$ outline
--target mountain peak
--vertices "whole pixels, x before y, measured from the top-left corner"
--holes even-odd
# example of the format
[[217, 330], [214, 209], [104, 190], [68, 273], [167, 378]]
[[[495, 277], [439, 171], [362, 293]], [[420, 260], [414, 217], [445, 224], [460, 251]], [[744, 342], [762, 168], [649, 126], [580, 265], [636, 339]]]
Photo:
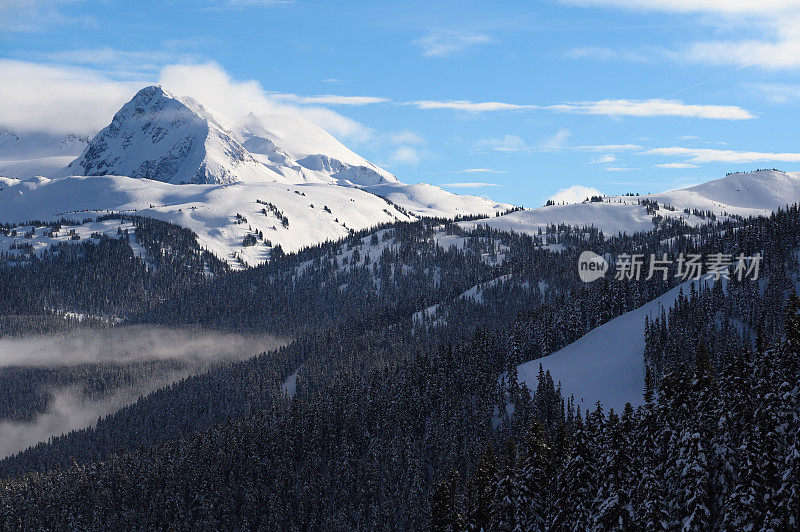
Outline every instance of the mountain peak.
[[183, 183], [226, 184], [244, 180], [255, 181], [277, 181], [280, 177], [255, 159], [233, 136], [226, 126], [204, 107], [193, 99], [174, 96], [156, 84], [142, 89], [116, 113], [111, 123], [94, 137], [81, 156], [69, 165], [70, 174], [79, 169], [83, 175], [123, 175], [178, 184]]
[[229, 184], [238, 182], [331, 183], [347, 186], [365, 186], [398, 182], [393, 175], [350, 151], [324, 130], [298, 116], [274, 115], [258, 117], [252, 113], [234, 125], [193, 98], [174, 95], [157, 84], [141, 88], [116, 114], [110, 124], [94, 137], [81, 155], [67, 167], [65, 174], [100, 175], [122, 175], [177, 184]]
[[142, 102], [146, 104], [150, 102], [154, 98], [162, 97], [166, 98], [175, 99], [172, 95], [163, 89], [160, 85], [154, 84], [143, 88], [138, 91], [131, 100], [134, 102]]

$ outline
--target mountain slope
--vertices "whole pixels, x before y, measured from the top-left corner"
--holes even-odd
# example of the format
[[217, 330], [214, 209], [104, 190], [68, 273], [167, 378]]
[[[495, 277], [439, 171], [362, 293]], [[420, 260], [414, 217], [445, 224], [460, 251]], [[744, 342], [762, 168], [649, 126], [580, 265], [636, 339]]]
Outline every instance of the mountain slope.
[[292, 168], [305, 179], [314, 178], [324, 180], [332, 179], [341, 184], [360, 185], [368, 185], [399, 182], [395, 176], [353, 152], [320, 127], [298, 116], [290, 115], [270, 115], [257, 117], [251, 113], [235, 131], [242, 143], [256, 158], [265, 162]]
[[265, 261], [279, 244], [285, 253], [328, 240], [336, 240], [348, 235], [351, 229], [360, 230], [382, 223], [415, 219], [399, 211], [383, 199], [358, 188], [315, 184], [288, 185], [276, 183], [239, 183], [228, 185], [179, 185], [123, 176], [72, 176], [56, 179], [41, 178], [27, 181], [0, 178], [0, 222], [19, 222], [30, 220], [82, 219], [111, 212], [133, 213], [170, 222], [190, 229], [197, 233], [199, 244], [234, 266], [240, 266], [239, 259], [249, 265]]
[[[713, 212], [716, 216], [736, 215], [745, 217], [767, 215], [779, 208], [800, 201], [800, 174], [783, 172], [775, 170], [763, 170], [750, 173], [737, 173], [693, 187], [654, 194], [639, 196], [605, 196], [602, 202], [587, 202], [576, 204], [546, 206], [537, 209], [514, 212], [500, 217], [462, 223], [466, 227], [484, 225], [497, 229], [533, 234], [543, 231], [550, 225], [561, 223], [576, 226], [595, 226], [607, 235], [614, 235], [620, 232], [631, 233], [648, 230], [653, 227], [652, 220], [654, 215], [684, 219], [690, 226], [706, 222], [708, 218], [696, 215], [693, 211]], [[646, 202], [658, 202], [658, 208], [651, 207], [649, 212]]]
[[793, 203], [800, 200], [800, 173], [774, 170], [761, 170], [750, 173], [734, 173], [722, 178], [684, 189], [649, 196], [660, 202], [669, 202], [678, 205], [690, 205], [696, 208], [718, 211], [725, 210], [729, 213], [747, 216], [753, 214], [762, 214]]
[[635, 407], [643, 402], [644, 380], [644, 328], [645, 316], [656, 317], [662, 308], [672, 307], [680, 292], [689, 293], [691, 285], [699, 281], [688, 281], [640, 307], [615, 318], [591, 331], [573, 343], [548, 356], [525, 363], [518, 366], [519, 383], [525, 383], [531, 391], [536, 389], [540, 364], [544, 371], [550, 371], [555, 382], [560, 382], [565, 397], [572, 395], [584, 411], [593, 409], [597, 401], [601, 401], [605, 409], [612, 408], [620, 412], [629, 401]]

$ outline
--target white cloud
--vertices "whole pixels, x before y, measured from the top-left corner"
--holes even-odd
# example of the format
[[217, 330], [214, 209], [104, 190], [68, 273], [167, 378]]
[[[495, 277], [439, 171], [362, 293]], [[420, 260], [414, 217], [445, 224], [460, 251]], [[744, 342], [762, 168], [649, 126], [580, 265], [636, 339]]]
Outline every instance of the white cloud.
[[686, 162], [699, 164], [706, 163], [730, 163], [775, 162], [800, 162], [800, 153], [781, 153], [736, 151], [732, 150], [704, 149], [678, 147], [669, 147], [665, 148], [655, 148], [647, 150], [641, 153], [648, 155], [656, 155], [680, 157], [688, 158]]
[[686, 104], [678, 100], [670, 100], [654, 99], [646, 100], [609, 99], [591, 102], [578, 102], [549, 106], [547, 109], [563, 112], [583, 114], [602, 115], [617, 117], [621, 116], [644, 117], [668, 116], [702, 118], [707, 119], [739, 120], [756, 118], [753, 114], [739, 106], [717, 105], [700, 105]]
[[537, 145], [530, 145], [517, 135], [507, 134], [501, 138], [489, 138], [481, 139], [475, 142], [475, 149], [489, 150], [501, 152], [514, 152], [525, 151], [530, 152], [536, 150], [545, 151], [566, 149], [568, 140], [572, 133], [567, 129], [562, 127], [554, 134], [541, 140]]
[[84, 0], [1, 0], [0, 5], [0, 31], [22, 32], [35, 31], [40, 31], [49, 26], [63, 24], [81, 23], [84, 27], [88, 26], [95, 27], [95, 21], [90, 17], [77, 17], [66, 14], [65, 7], [79, 3]]
[[697, 166], [696, 164], [686, 163], [666, 163], [662, 164], [658, 164], [654, 166], [661, 168], [675, 169], [679, 169], [696, 168]]
[[800, 101], [800, 85], [780, 83], [755, 83], [747, 85], [747, 87], [758, 93], [772, 103], [787, 103], [796, 101]]
[[14, 81], [0, 83], [0, 124], [21, 131], [46, 131], [56, 133], [72, 132], [91, 135], [108, 124], [116, 111], [146, 82], [120, 82], [112, 80], [92, 70], [81, 68], [51, 66], [4, 59], [0, 59], [0, 79]]
[[243, 117], [252, 112], [256, 115], [281, 114], [296, 114], [316, 124], [336, 136], [346, 138], [355, 143], [365, 142], [375, 135], [373, 130], [350, 118], [323, 107], [297, 107], [269, 97], [260, 84], [256, 80], [240, 81], [233, 80], [221, 67], [214, 63], [191, 65], [170, 65], [162, 69], [159, 82], [166, 88], [177, 94], [191, 96], [211, 108], [218, 110], [224, 115], [235, 119]]
[[562, 0], [566, 3], [575, 5], [622, 8], [640, 10], [652, 10], [690, 13], [691, 12], [714, 12], [730, 14], [776, 12], [796, 10], [799, 6], [797, 0], [761, 0], [757, 2], [752, 0]]
[[362, 106], [372, 104], [385, 103], [391, 101], [387, 98], [382, 97], [362, 96], [324, 95], [310, 96], [301, 96], [293, 94], [279, 93], [269, 95], [271, 97], [303, 104], [339, 105], [356, 106]]
[[594, 101], [572, 102], [547, 106], [525, 105], [494, 101], [476, 102], [465, 100], [420, 100], [409, 103], [420, 109], [447, 109], [471, 112], [491, 112], [538, 109], [579, 114], [600, 115], [615, 117], [662, 117], [667, 116], [729, 120], [741, 120], [757, 118], [751, 112], [738, 106], [709, 104], [705, 105], [687, 104], [679, 100], [652, 99], [644, 100], [613, 99]]
[[[71, 132], [85, 134], [93, 134], [108, 124], [116, 111], [142, 87], [155, 82], [147, 74], [135, 81], [121, 82], [90, 68], [39, 64], [0, 58], [0, 79], [15, 81], [11, 83], [0, 83], [0, 125], [21, 131], [45, 131], [57, 133]], [[364, 142], [374, 136], [374, 131], [352, 119], [321, 106], [298, 106], [270, 98], [256, 81], [233, 81], [228, 74], [215, 63], [196, 65], [170, 65], [161, 69], [159, 82], [166, 88], [179, 95], [193, 96], [206, 105], [235, 120], [252, 112], [257, 115], [270, 114], [297, 114], [335, 135], [355, 143]]]
[[420, 133], [408, 130], [403, 130], [401, 131], [391, 132], [387, 135], [390, 142], [394, 144], [398, 144], [421, 145], [426, 143], [424, 136]]
[[484, 182], [456, 182], [452, 183], [445, 183], [440, 186], [456, 188], [474, 188], [495, 187], [502, 186], [496, 183]]
[[469, 168], [463, 170], [455, 171], [450, 172], [456, 174], [471, 173], [508, 173], [504, 170], [498, 170], [487, 168]]
[[[576, 5], [679, 13], [697, 13], [710, 15], [697, 19], [699, 23], [713, 26], [728, 31], [741, 31], [741, 34], [768, 35], [773, 37], [765, 39], [759, 38], [697, 41], [663, 53], [679, 61], [743, 67], [757, 66], [766, 69], [786, 69], [800, 67], [800, 4], [795, 0], [635, 0], [565, 0]], [[586, 57], [609, 58], [615, 55], [619, 58], [630, 59], [631, 52], [626, 50], [610, 50], [598, 49], [591, 54], [587, 52]]]
[[564, 148], [571, 134], [571, 132], [567, 129], [562, 127], [553, 135], [546, 138], [541, 142], [539, 147], [545, 149], [557, 149]]
[[604, 169], [609, 172], [626, 172], [631, 171], [638, 170], [637, 168], [633, 168], [622, 166], [609, 166]]
[[606, 154], [590, 161], [593, 164], [604, 164], [613, 162], [617, 160], [617, 157], [611, 154]]
[[588, 152], [607, 152], [604, 156], [592, 162], [611, 162], [617, 158], [612, 154], [619, 152], [636, 152], [646, 148], [637, 144], [578, 145], [572, 147], [566, 143], [571, 134], [567, 128], [560, 128], [554, 135], [545, 138], [537, 144], [528, 144], [520, 137], [509, 133], [503, 137], [495, 137], [480, 139], [473, 144], [476, 150], [490, 150], [504, 152], [529, 151], [570, 150]]
[[361, 144], [371, 141], [375, 136], [376, 132], [371, 128], [351, 118], [324, 107], [309, 107], [307, 108], [298, 108], [290, 109], [289, 111], [297, 114], [319, 126], [336, 137], [342, 139], [346, 139], [355, 144]]
[[494, 151], [509, 152], [530, 150], [531, 149], [522, 138], [516, 135], [508, 134], [501, 138], [488, 138], [478, 140], [475, 144], [476, 148], [486, 149], [490, 149]]
[[742, 41], [721, 41], [699, 42], [691, 44], [686, 51], [682, 53], [689, 61], [732, 66], [757, 66], [772, 70], [800, 67], [800, 39], [792, 38], [783, 40], [771, 41], [750, 40]]
[[194, 97], [205, 105], [222, 112], [223, 115], [234, 118], [246, 115], [251, 112], [258, 114], [273, 114], [287, 108], [287, 104], [270, 99], [260, 84], [256, 80], [242, 81], [234, 81], [218, 64], [209, 62], [202, 64], [179, 64], [166, 66], [160, 71], [159, 84], [176, 94]]
[[490, 101], [488, 102], [475, 102], [463, 100], [418, 100], [410, 103], [420, 109], [448, 109], [472, 112], [483, 112], [517, 110], [533, 108], [536, 106], [511, 104], [512, 103]]
[[422, 55], [426, 57], [446, 57], [463, 51], [476, 46], [490, 43], [494, 41], [489, 35], [449, 30], [438, 30], [429, 32], [428, 34], [413, 41], [415, 45], [422, 49]]
[[420, 160], [420, 155], [416, 148], [409, 146], [399, 146], [391, 156], [390, 160], [394, 163], [409, 165], [413, 166], [419, 164]]
[[557, 204], [565, 203], [569, 204], [574, 203], [579, 203], [593, 196], [602, 196], [603, 194], [597, 188], [580, 185], [574, 185], [567, 188], [560, 189], [552, 196], [547, 199], [551, 200]]

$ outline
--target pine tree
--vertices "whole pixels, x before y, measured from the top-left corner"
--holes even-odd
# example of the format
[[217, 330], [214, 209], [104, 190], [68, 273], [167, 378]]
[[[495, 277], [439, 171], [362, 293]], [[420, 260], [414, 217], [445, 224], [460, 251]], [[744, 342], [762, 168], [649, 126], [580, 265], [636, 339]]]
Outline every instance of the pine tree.
[[629, 437], [615, 412], [611, 409], [604, 432], [604, 447], [599, 469], [600, 475], [598, 494], [596, 498], [596, 513], [594, 517], [595, 527], [604, 530], [632, 530], [635, 526], [635, 517], [631, 501], [631, 484], [633, 480], [630, 461]]
[[785, 325], [786, 349], [793, 353], [800, 353], [800, 299], [794, 290], [787, 301], [785, 312]]
[[545, 466], [548, 460], [548, 448], [545, 435], [541, 424], [535, 419], [531, 424], [525, 438], [523, 450], [519, 457], [517, 484], [517, 497], [515, 503], [515, 526], [517, 531], [529, 531], [544, 530], [546, 521], [548, 483], [545, 477]]
[[476, 471], [467, 488], [468, 510], [467, 522], [469, 530], [487, 530], [490, 523], [495, 484], [495, 479], [497, 475], [497, 462], [496, 457], [491, 447], [487, 447], [481, 456]]
[[781, 486], [777, 494], [778, 498], [778, 507], [782, 508], [783, 512], [781, 521], [788, 527], [792, 529], [800, 528], [800, 427], [795, 430], [792, 439], [792, 443], [786, 455], [783, 472], [781, 479]]
[[593, 443], [590, 439], [584, 426], [580, 412], [578, 412], [569, 457], [556, 479], [556, 493], [553, 505], [553, 515], [549, 524], [550, 528], [556, 530], [568, 529], [577, 530], [586, 530], [592, 526], [591, 505], [597, 490], [597, 471], [595, 465], [595, 458], [592, 451]]
[[498, 473], [491, 514], [491, 529], [502, 532], [513, 532], [517, 526], [516, 517], [516, 502], [518, 489], [516, 483], [516, 447], [510, 440], [507, 445], [502, 465]]
[[431, 499], [431, 530], [439, 532], [455, 532], [464, 528], [464, 521], [458, 494], [460, 483], [460, 478], [458, 472], [453, 468], [447, 476], [442, 478], [436, 483]]

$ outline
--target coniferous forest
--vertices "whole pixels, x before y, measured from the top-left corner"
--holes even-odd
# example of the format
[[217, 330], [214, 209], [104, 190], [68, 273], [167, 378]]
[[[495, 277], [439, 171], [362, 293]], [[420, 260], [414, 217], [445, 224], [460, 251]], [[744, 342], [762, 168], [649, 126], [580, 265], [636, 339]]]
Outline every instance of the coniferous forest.
[[795, 133], [800, 111], [800, 0], [321, 1], [317, 0], [0, 0], [0, 532], [56, 531], [505, 532], [800, 532], [800, 154]]
[[[290, 254], [278, 254], [262, 266], [235, 271], [200, 247], [190, 231], [150, 219], [115, 214], [106, 219], [134, 225], [130, 233], [55, 246], [40, 254], [26, 250], [0, 257], [0, 330], [6, 339], [132, 327], [200, 327], [224, 334], [269, 334], [285, 338], [283, 345], [240, 360], [220, 361], [142, 395], [86, 427], [57, 434], [0, 461], [0, 530], [89, 529], [476, 530], [791, 530], [800, 527], [800, 305], [797, 296], [800, 211], [794, 205], [767, 217], [718, 221], [696, 227], [658, 218], [652, 231], [610, 236], [594, 229], [553, 226], [537, 237], [482, 228], [468, 230], [445, 219], [389, 224]], [[646, 319], [642, 360], [645, 372], [640, 402], [616, 411], [601, 404], [582, 406], [545, 370], [530, 388], [517, 378], [518, 365], [552, 354], [600, 326], [663, 295], [683, 282], [673, 274], [634, 282], [607, 277], [588, 285], [577, 279], [576, 257], [586, 248], [601, 255], [719, 253], [763, 254], [760, 278], [683, 284], [675, 302]], [[0, 422], [28, 423], [53, 408], [52, 389], [68, 387], [90, 402], [182, 366], [168, 359], [148, 362], [0, 368]], [[146, 250], [144, 257], [133, 254], [132, 242]]]

